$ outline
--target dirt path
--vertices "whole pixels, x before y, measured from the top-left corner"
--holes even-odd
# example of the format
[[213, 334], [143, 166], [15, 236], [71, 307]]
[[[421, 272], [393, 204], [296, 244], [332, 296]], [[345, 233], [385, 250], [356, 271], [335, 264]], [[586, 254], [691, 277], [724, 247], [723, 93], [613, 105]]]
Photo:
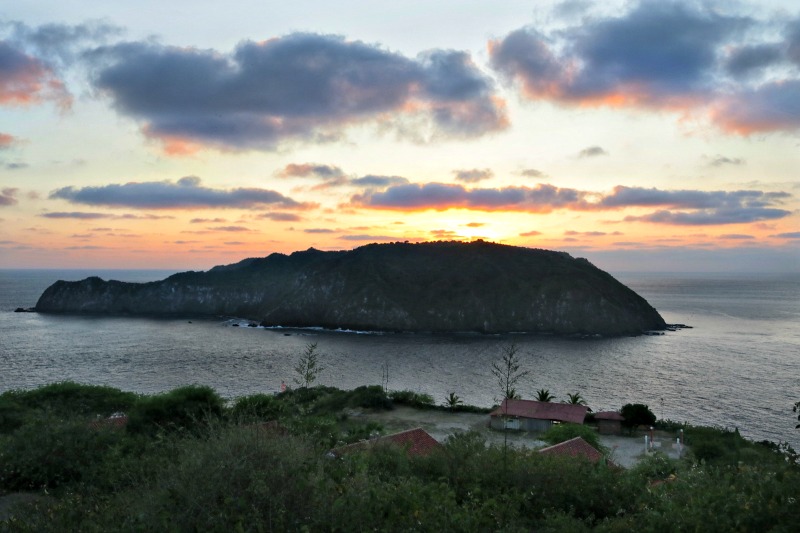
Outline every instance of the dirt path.
[[[421, 427], [437, 440], [441, 442], [456, 432], [476, 431], [482, 434], [489, 443], [502, 444], [504, 439], [503, 432], [491, 430], [488, 426], [489, 414], [461, 413], [453, 413], [436, 410], [422, 410], [401, 406], [390, 411], [376, 412], [365, 412], [353, 411], [349, 415], [367, 421], [374, 421], [382, 424], [388, 434], [414, 428]], [[611, 460], [624, 467], [632, 467], [645, 456], [644, 437], [611, 436], [601, 435], [599, 441], [611, 451]], [[507, 441], [514, 447], [535, 449], [548, 445], [540, 439], [538, 433], [516, 432], [509, 432]], [[656, 435], [654, 448], [673, 458], [679, 458], [678, 450], [671, 437], [664, 435]]]

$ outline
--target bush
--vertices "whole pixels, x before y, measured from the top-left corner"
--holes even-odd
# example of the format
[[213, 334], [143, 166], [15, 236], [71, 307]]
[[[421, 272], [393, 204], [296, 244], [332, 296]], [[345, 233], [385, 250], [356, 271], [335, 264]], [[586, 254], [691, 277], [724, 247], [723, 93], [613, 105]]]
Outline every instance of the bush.
[[137, 402], [137, 395], [131, 392], [125, 392], [112, 387], [80, 384], [69, 381], [65, 381], [47, 385], [28, 391], [9, 391], [0, 395], [0, 404], [10, 402], [27, 409], [45, 411], [64, 416], [87, 415], [93, 417], [98, 414], [104, 417], [118, 411], [127, 411]]
[[382, 387], [375, 385], [373, 386], [361, 386], [353, 390], [350, 396], [350, 405], [356, 407], [388, 410], [393, 408], [392, 400], [386, 394]]
[[389, 394], [389, 398], [396, 404], [400, 404], [418, 408], [431, 408], [435, 407], [434, 399], [430, 394], [420, 393], [408, 390], [404, 390], [402, 391], [391, 391]]
[[73, 419], [68, 421], [49, 420], [28, 424], [0, 440], [0, 487], [5, 491], [36, 490], [44, 488], [52, 488], [78, 482], [87, 482], [102, 472], [102, 463], [112, 448], [125, 438], [124, 432], [109, 429], [99, 430], [91, 429], [85, 421]]
[[224, 408], [224, 403], [221, 397], [211, 388], [206, 386], [190, 385], [173, 390], [169, 392], [142, 398], [130, 411], [128, 428], [133, 432], [151, 433], [158, 430], [195, 429], [199, 427], [201, 423], [222, 415]]
[[273, 395], [261, 394], [255, 394], [238, 398], [230, 409], [229, 414], [234, 420], [242, 421], [261, 420], [273, 420], [279, 417], [285, 410], [285, 406], [283, 402]]
[[580, 437], [595, 448], [601, 451], [605, 451], [600, 442], [598, 434], [593, 428], [584, 425], [565, 423], [561, 423], [553, 426], [542, 435], [542, 440], [551, 444], [557, 444], [571, 439], [576, 437]]

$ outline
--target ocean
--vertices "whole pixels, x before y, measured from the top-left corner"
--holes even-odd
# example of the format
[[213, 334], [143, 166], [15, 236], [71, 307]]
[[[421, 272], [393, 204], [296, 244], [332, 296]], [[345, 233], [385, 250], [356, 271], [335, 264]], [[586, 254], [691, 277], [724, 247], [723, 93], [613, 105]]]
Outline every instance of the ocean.
[[63, 316], [12, 312], [17, 307], [33, 307], [43, 290], [58, 279], [76, 280], [91, 276], [137, 282], [163, 279], [173, 271], [31, 270], [0, 270], [0, 391], [31, 388], [62, 380], [107, 385], [142, 393], [160, 392], [191, 383], [210, 385], [226, 398], [278, 390], [282, 380], [292, 384], [295, 363], [307, 344], [316, 342], [324, 369], [318, 383], [346, 388], [380, 383], [387, 367], [389, 389], [407, 389], [430, 394], [440, 403], [452, 391], [467, 403], [488, 407], [497, 401], [498, 389], [489, 369], [505, 347], [515, 342], [529, 374], [517, 389], [529, 399], [542, 387], [561, 400], [578, 391], [595, 411], [620, 408], [625, 403], [647, 403], [659, 418], [737, 429], [745, 436], [756, 440], [787, 441], [800, 450], [800, 434], [791, 408], [800, 396], [800, 274], [664, 274], [621, 272], [613, 275], [647, 299], [669, 323], [682, 323], [694, 327], [663, 335], [584, 340], [525, 335], [364, 334], [345, 332], [251, 328], [235, 318], [187, 319]]

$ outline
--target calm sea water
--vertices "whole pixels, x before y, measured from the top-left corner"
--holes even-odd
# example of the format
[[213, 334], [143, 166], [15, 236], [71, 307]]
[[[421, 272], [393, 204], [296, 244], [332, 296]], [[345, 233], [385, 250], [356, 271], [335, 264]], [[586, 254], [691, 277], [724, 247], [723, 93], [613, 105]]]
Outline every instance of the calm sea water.
[[13, 313], [13, 308], [33, 306], [44, 289], [58, 279], [75, 280], [93, 275], [126, 281], [163, 280], [171, 271], [78, 271], [0, 270], [0, 391], [33, 387], [61, 380], [107, 385], [144, 393], [162, 392], [189, 383], [208, 384], [227, 397], [278, 390], [281, 380], [292, 381], [294, 364], [307, 343], [316, 342], [326, 366], [319, 383], [346, 388], [381, 382], [382, 370], [388, 364], [390, 388], [427, 392], [439, 401], [453, 391], [470, 404], [490, 406], [498, 394], [489, 366], [512, 341], [518, 345], [530, 374], [518, 389], [527, 398], [543, 387], [560, 399], [579, 391], [595, 410], [616, 409], [629, 402], [648, 403], [659, 418], [733, 428], [754, 439], [784, 440], [800, 447], [800, 433], [790, 408], [800, 396], [800, 275], [617, 274], [618, 278], [647, 299], [669, 323], [684, 323], [695, 327], [662, 336], [588, 340], [576, 340], [520, 335], [379, 335], [232, 327], [233, 321], [220, 318], [207, 320], [83, 317]]

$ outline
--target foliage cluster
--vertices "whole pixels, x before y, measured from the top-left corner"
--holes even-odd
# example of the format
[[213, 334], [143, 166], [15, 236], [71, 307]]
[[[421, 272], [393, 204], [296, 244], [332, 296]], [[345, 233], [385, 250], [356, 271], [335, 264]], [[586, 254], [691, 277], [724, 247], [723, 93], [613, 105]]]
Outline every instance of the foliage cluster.
[[[354, 425], [333, 407], [371, 402], [379, 396], [370, 388], [349, 392], [319, 387], [272, 396], [253, 395], [217, 412], [208, 408], [215, 398], [203, 387], [140, 399], [141, 403], [162, 405], [172, 401], [175, 408], [194, 415], [164, 422], [160, 409], [152, 409], [155, 433], [89, 428], [86, 415], [61, 420], [44, 415], [26, 420], [19, 428], [0, 436], [0, 493], [48, 488], [54, 499], [29, 509], [19, 507], [11, 518], [0, 522], [0, 529], [23, 531], [290, 531], [294, 530], [551, 531], [708, 530], [793, 530], [800, 507], [800, 469], [767, 447], [744, 440], [734, 431], [686, 427], [687, 444], [695, 451], [680, 462], [655, 453], [630, 470], [487, 445], [478, 433], [458, 434], [448, 439], [442, 448], [428, 457], [410, 457], [397, 447], [371, 447], [336, 460], [326, 456], [331, 440], [346, 441], [348, 433], [359, 438], [380, 428]], [[279, 427], [268, 427], [252, 421], [277, 416]], [[563, 424], [561, 432], [580, 431]]]
[[650, 409], [648, 405], [639, 403], [633, 404], [624, 404], [620, 411], [621, 414], [625, 419], [623, 423], [626, 427], [633, 429], [640, 425], [649, 426], [653, 426], [656, 422], [656, 416]]

